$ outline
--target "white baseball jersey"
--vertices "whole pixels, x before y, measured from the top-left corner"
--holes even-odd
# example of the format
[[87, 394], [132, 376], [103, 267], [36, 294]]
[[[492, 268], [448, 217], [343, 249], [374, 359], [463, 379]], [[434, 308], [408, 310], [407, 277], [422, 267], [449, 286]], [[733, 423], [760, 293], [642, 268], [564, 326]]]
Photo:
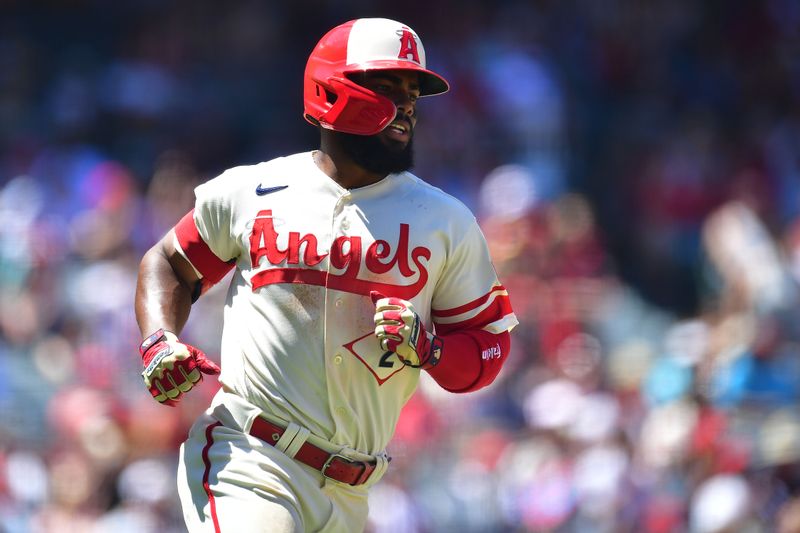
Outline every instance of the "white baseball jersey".
[[[233, 168], [197, 188], [194, 220], [198, 236], [220, 261], [235, 262], [236, 269], [227, 295], [221, 349], [223, 385], [266, 412], [300, 424], [329, 441], [372, 454], [382, 451], [392, 436], [401, 409], [416, 388], [420, 370], [403, 365], [394, 353], [383, 351], [374, 335], [374, 306], [368, 294], [373, 290], [410, 301], [428, 329], [442, 334], [467, 328], [480, 328], [496, 333], [511, 330], [517, 323], [504, 289], [497, 279], [484, 238], [472, 213], [459, 201], [408, 172], [393, 174], [374, 184], [351, 190], [342, 188], [315, 165], [311, 151], [255, 165]], [[202, 275], [204, 267], [196, 257], [192, 264]]]

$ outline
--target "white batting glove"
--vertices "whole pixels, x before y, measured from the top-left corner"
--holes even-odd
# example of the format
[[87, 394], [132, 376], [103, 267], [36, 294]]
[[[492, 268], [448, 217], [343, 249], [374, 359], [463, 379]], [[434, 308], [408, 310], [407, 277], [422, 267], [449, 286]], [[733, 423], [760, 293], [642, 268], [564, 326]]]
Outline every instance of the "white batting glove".
[[438, 364], [441, 353], [442, 343], [440, 338], [428, 332], [410, 302], [399, 298], [387, 297], [376, 291], [371, 291], [370, 296], [377, 310], [374, 316], [375, 326], [375, 335], [379, 341], [382, 349], [396, 353], [398, 357], [405, 365], [417, 368], [429, 369]]
[[160, 329], [144, 340], [139, 349], [143, 360], [144, 370], [142, 374], [146, 386], [156, 401], [173, 406], [203, 378], [203, 374], [219, 374], [221, 370], [217, 364], [207, 358], [205, 354], [197, 348], [180, 342], [174, 333]]

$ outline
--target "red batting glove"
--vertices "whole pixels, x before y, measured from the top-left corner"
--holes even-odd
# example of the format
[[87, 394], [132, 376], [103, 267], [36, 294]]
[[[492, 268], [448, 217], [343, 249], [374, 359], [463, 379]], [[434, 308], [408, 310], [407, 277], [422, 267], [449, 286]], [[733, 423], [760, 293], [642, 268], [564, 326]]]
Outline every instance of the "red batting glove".
[[173, 406], [203, 378], [203, 374], [215, 375], [220, 373], [221, 369], [217, 364], [207, 358], [205, 354], [197, 348], [180, 342], [174, 333], [160, 329], [143, 341], [139, 349], [143, 360], [144, 370], [142, 374], [146, 386], [156, 401], [168, 405]]
[[387, 297], [376, 291], [371, 291], [370, 296], [376, 308], [374, 319], [376, 327], [375, 334], [379, 341], [382, 349], [396, 353], [398, 357], [405, 365], [417, 368], [429, 369], [438, 364], [441, 353], [442, 343], [440, 338], [427, 332], [419, 316], [415, 311], [411, 302], [396, 297]]

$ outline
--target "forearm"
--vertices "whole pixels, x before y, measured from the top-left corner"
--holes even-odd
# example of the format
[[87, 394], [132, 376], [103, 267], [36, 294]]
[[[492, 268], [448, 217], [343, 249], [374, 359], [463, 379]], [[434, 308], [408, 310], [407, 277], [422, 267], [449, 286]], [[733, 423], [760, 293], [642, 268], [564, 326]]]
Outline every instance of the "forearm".
[[135, 299], [135, 313], [142, 337], [149, 335], [159, 328], [163, 328], [172, 332], [179, 333], [185, 325], [191, 309], [193, 288], [190, 282], [180, 278], [173, 268], [167, 255], [162, 246], [157, 245], [146, 253], [140, 264]]
[[467, 330], [440, 336], [443, 344], [441, 357], [438, 365], [429, 370], [430, 374], [439, 385], [450, 392], [470, 392], [484, 387], [492, 383], [499, 373], [510, 351], [510, 334], [506, 332], [495, 334], [482, 330]]
[[135, 299], [135, 314], [144, 343], [139, 347], [144, 367], [143, 377], [146, 386], [157, 402], [168, 405], [174, 405], [203, 378], [203, 374], [215, 375], [220, 373], [219, 366], [207, 358], [202, 350], [178, 340], [177, 335], [183, 328], [189, 316], [195, 287], [199, 287], [200, 278], [192, 266], [176, 249], [174, 231], [170, 231], [165, 237], [145, 254], [140, 264]]

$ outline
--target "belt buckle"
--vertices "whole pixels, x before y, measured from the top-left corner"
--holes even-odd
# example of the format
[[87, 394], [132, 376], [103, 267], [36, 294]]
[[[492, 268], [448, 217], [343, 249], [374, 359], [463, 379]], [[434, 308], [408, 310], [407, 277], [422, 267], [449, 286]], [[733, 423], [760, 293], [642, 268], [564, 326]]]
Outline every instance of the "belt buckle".
[[342, 482], [342, 480], [339, 480], [327, 474], [327, 470], [330, 466], [333, 460], [338, 459], [350, 465], [361, 465], [361, 472], [353, 482], [347, 484], [352, 486], [356, 486], [366, 481], [364, 478], [364, 474], [367, 470], [367, 463], [360, 461], [355, 461], [345, 456], [338, 453], [334, 453], [329, 456], [321, 469], [321, 473], [327, 478]]

